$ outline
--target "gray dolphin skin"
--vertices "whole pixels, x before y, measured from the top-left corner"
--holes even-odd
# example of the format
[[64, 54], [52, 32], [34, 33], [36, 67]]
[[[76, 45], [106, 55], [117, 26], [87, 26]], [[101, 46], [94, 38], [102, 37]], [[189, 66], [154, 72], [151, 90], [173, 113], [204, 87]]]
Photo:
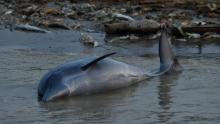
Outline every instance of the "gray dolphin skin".
[[167, 73], [178, 72], [182, 70], [181, 66], [176, 58], [174, 58], [173, 53], [171, 49], [171, 44], [169, 36], [171, 36], [167, 32], [167, 28], [162, 26], [161, 31], [161, 36], [159, 40], [159, 49], [160, 65], [159, 69], [151, 71], [144, 70], [131, 65], [108, 58], [108, 57], [116, 53], [112, 53], [99, 57], [89, 57], [70, 62], [65, 64], [61, 65], [47, 73], [41, 80], [38, 87], [38, 97], [39, 101], [48, 102], [60, 98], [69, 96], [84, 95], [88, 95], [122, 88], [134, 84], [151, 77], [158, 76], [162, 75]]

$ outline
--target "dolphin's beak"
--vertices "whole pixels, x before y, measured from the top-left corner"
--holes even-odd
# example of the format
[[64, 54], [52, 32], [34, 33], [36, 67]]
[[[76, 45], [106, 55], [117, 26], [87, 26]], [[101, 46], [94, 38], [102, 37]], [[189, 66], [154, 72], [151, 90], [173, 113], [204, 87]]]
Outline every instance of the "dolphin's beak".
[[48, 88], [42, 98], [43, 103], [44, 102], [48, 102], [62, 97], [70, 95], [69, 94], [69, 89], [64, 85], [62, 85], [56, 88]]

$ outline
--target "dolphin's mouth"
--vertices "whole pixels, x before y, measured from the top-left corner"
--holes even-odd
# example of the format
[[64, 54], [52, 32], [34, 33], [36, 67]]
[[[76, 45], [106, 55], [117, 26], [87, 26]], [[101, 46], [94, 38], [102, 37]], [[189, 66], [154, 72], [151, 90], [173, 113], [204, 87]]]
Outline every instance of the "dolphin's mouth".
[[43, 95], [44, 94], [39, 93], [39, 90], [38, 92], [38, 100], [41, 101], [42, 101]]
[[42, 89], [41, 91], [38, 87], [38, 101], [42, 101], [42, 100], [44, 96], [45, 92], [44, 93]]
[[68, 87], [65, 85], [61, 85], [55, 88], [50, 88], [46, 89], [45, 93], [42, 95], [43, 94], [38, 95], [38, 98], [40, 101], [47, 102], [57, 99], [62, 97], [67, 96], [71, 93], [68, 92], [70, 92]]

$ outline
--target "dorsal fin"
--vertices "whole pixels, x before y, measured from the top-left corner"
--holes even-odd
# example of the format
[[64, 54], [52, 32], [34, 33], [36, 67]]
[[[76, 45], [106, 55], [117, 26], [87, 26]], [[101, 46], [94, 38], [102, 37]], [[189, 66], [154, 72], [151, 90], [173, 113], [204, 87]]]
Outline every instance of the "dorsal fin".
[[83, 71], [88, 69], [90, 67], [95, 64], [99, 61], [103, 60], [103, 59], [112, 55], [116, 54], [116, 52], [111, 52], [113, 53], [106, 54], [93, 60], [87, 64], [82, 66], [81, 68]]

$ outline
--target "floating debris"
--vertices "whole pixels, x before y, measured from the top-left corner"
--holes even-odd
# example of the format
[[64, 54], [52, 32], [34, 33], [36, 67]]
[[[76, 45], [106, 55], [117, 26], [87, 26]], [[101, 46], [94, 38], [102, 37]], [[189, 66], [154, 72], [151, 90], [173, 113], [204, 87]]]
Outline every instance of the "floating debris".
[[80, 33], [80, 41], [85, 44], [89, 44], [94, 46], [92, 47], [96, 47], [99, 46], [99, 43], [90, 35], [86, 33]]
[[44, 29], [29, 25], [30, 24], [18, 24], [20, 25], [15, 25], [14, 29], [16, 30], [27, 31], [33, 32], [44, 33], [48, 33], [49, 31]]

